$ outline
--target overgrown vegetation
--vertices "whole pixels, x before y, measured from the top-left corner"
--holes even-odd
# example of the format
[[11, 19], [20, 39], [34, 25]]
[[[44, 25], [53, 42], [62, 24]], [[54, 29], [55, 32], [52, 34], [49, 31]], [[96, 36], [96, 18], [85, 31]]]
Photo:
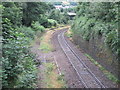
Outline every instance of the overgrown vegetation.
[[69, 12], [69, 9], [66, 9], [58, 10], [55, 9], [51, 11], [49, 15], [48, 15], [50, 19], [53, 19], [57, 21], [58, 23], [63, 24], [68, 24], [70, 20], [70, 16], [66, 13]]
[[[44, 73], [42, 74], [44, 78], [41, 80], [41, 82], [45, 88], [66, 88], [66, 85], [63, 77], [64, 77], [63, 73], [62, 75], [59, 75], [57, 72], [57, 67], [55, 63], [53, 62], [54, 58], [52, 57], [48, 57], [50, 58], [45, 58], [45, 59], [44, 63], [40, 64], [45, 68], [41, 70], [41, 73]], [[47, 30], [45, 34], [43, 34], [45, 35], [41, 37], [40, 48], [39, 47], [40, 51], [42, 51], [45, 56], [45, 53], [50, 53], [54, 50], [56, 49], [54, 48], [53, 47], [51, 43], [51, 39], [52, 35], [55, 31], [54, 32], [55, 28], [54, 30]], [[57, 28], [57, 30], [64, 28], [66, 27], [61, 27], [63, 28]]]
[[45, 63], [46, 69], [45, 74], [46, 72], [46, 81], [45, 79], [46, 84], [46, 88], [66, 88], [65, 81], [63, 80], [63, 76], [65, 75], [61, 74], [63, 75], [58, 75], [56, 71], [54, 70], [56, 70], [56, 66], [52, 63]]
[[76, 10], [78, 11], [77, 14], [76, 19], [73, 24], [72, 27], [73, 36], [79, 36], [83, 38], [85, 40], [89, 42], [91, 38], [92, 39], [95, 39], [101, 37], [103, 38], [104, 42], [105, 45], [110, 48], [110, 49], [116, 58], [117, 62], [118, 60], [119, 62], [118, 57], [120, 54], [120, 42], [118, 36], [118, 5], [119, 3], [108, 2], [100, 3], [88, 3], [82, 2], [84, 3], [79, 3], [79, 4]]
[[[49, 30], [48, 32], [46, 29], [46, 32], [44, 36], [42, 37], [41, 38], [40, 48], [39, 48], [43, 53], [47, 53], [51, 51], [55, 51], [54, 50], [51, 44], [51, 40], [52, 34], [55, 32], [53, 30]], [[57, 30], [61, 30], [62, 29], [67, 28], [67, 26], [65, 27], [57, 28]]]
[[[47, 12], [51, 10], [53, 8], [49, 7], [52, 6], [52, 5], [41, 2], [37, 3], [36, 1], [35, 3], [33, 2], [20, 3], [14, 2], [5, 2], [0, 5], [0, 9], [2, 9], [2, 37], [3, 35], [2, 44], [2, 59], [1, 57], [2, 65], [2, 87], [5, 88], [36, 88], [36, 79], [37, 71], [35, 59], [35, 55], [32, 54], [30, 50], [30, 44], [33, 39], [34, 41], [34, 36], [38, 34], [38, 32], [41, 33], [45, 31], [45, 29], [49, 23], [49, 27], [55, 26], [57, 25], [57, 22], [54, 20], [49, 20], [45, 14]], [[46, 23], [47, 21], [47, 24]]]
[[73, 34], [71, 29], [70, 29], [64, 34], [69, 38], [70, 38], [74, 35], [71, 34]]
[[[35, 56], [31, 53], [30, 48], [31, 42], [33, 42], [34, 38], [39, 37], [41, 36], [44, 31], [45, 33], [45, 28], [48, 28], [55, 27], [62, 23], [64, 24], [63, 22], [59, 22], [59, 20], [62, 18], [51, 18], [52, 16], [52, 12], [56, 11], [53, 5], [49, 3], [41, 2], [3, 2], [0, 6], [0, 10], [2, 10], [2, 36], [3, 34], [2, 43], [2, 59], [1, 57], [2, 65], [2, 71], [1, 69], [2, 75], [1, 74], [2, 80], [2, 87], [5, 88], [35, 88], [36, 86], [36, 78], [37, 72]], [[50, 45], [47, 43], [51, 43], [49, 42], [45, 42], [43, 41], [40, 46], [40, 50], [41, 49], [46, 52], [51, 51], [52, 49]]]
[[113, 74], [108, 71], [95, 60], [90, 56], [87, 54], [84, 55], [86, 56], [97, 66], [98, 66], [101, 71], [106, 75], [108, 79], [112, 80], [114, 82], [119, 83], [120, 81], [119, 82], [118, 78], [116, 78]]
[[49, 53], [48, 52], [53, 50], [50, 40], [51, 36], [54, 31], [49, 31], [42, 37], [41, 38], [40, 48], [39, 49], [45, 53]]
[[[3, 8], [4, 8], [2, 21], [3, 31], [3, 45], [2, 50], [3, 48], [2, 55], [2, 83], [3, 87], [7, 88], [18, 87], [32, 87], [36, 86], [34, 85], [36, 77], [36, 68], [34, 60], [34, 56], [30, 53], [29, 49], [29, 45], [27, 44], [31, 41], [29, 40], [34, 37], [30, 37], [28, 35], [28, 29], [31, 30], [31, 28], [25, 27], [18, 27], [22, 25], [20, 22], [20, 20], [22, 17], [22, 11], [20, 11], [20, 7], [18, 6], [21, 4], [9, 3], [3, 3]], [[31, 34], [33, 36], [33, 32], [29, 32], [29, 34]], [[25, 33], [22, 29], [23, 29], [26, 28], [26, 29]], [[21, 32], [19, 31], [21, 28]], [[16, 10], [15, 12], [13, 11]], [[11, 11], [10, 13], [8, 12]], [[29, 79], [27, 78], [30, 77]], [[12, 8], [9, 8], [10, 7]]]
[[37, 31], [41, 32], [41, 33], [45, 31], [45, 30], [44, 26], [40, 25], [41, 24], [37, 21], [38, 22], [33, 22], [32, 25], [33, 30], [37, 32]]

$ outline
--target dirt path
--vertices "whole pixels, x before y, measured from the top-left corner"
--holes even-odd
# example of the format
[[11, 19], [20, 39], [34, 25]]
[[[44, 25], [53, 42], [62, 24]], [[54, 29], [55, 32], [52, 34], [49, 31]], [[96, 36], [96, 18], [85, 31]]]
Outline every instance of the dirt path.
[[[50, 39], [49, 43], [51, 43], [53, 48], [48, 51], [47, 53], [42, 50], [40, 50], [40, 44], [36, 43], [34, 44], [32, 48], [32, 52], [36, 54], [37, 56], [38, 62], [39, 60], [42, 64], [38, 67], [39, 72], [38, 75], [38, 87], [41, 88], [61, 88], [65, 87], [74, 88], [84, 88], [84, 87], [81, 81], [80, 81], [78, 76], [76, 72], [70, 63], [68, 59], [64, 53], [60, 46], [57, 38], [58, 34], [64, 31], [65, 29], [61, 30], [59, 30], [55, 31], [50, 34], [47, 35], [49, 36], [46, 36], [46, 40], [44, 40], [47, 42], [49, 41], [46, 41], [48, 39]], [[83, 51], [79, 50], [78, 49], [74, 44], [70, 42], [70, 40], [66, 37], [64, 38], [67, 40], [71, 47], [73, 47], [74, 51], [83, 59], [85, 63], [98, 78], [108, 87], [112, 88], [116, 87], [116, 84], [107, 79], [105, 75], [91, 62], [90, 61], [84, 54]], [[46, 76], [46, 71], [45, 73], [47, 66], [52, 65], [50, 64], [51, 62], [53, 66], [54, 64], [54, 66], [52, 74]], [[60, 76], [61, 81], [62, 80], [65, 82], [60, 83], [62, 82], [57, 81], [60, 75], [64, 76], [62, 78], [62, 79], [61, 78]], [[45, 85], [48, 84], [50, 83], [53, 85], [47, 86]], [[49, 80], [45, 78], [52, 78], [52, 80]], [[47, 64], [45, 66], [45, 63], [49, 63]], [[44, 81], [44, 80], [48, 80], [49, 81]], [[53, 76], [50, 76], [51, 75]]]
[[52, 36], [55, 31], [54, 30], [50, 30], [46, 32], [43, 36], [44, 37], [39, 37], [42, 39], [39, 39], [37, 38], [32, 46], [31, 50], [35, 55], [36, 53], [37, 62], [40, 62], [40, 65], [38, 67], [38, 75], [37, 79], [38, 77], [37, 84], [38, 88], [63, 88], [67, 87], [67, 86], [64, 80], [63, 81], [64, 77], [63, 79], [63, 73], [62, 75], [59, 69], [58, 70], [58, 65], [56, 61], [56, 55], [55, 57], [54, 52], [55, 50], [53, 46], [52, 48], [51, 40]]

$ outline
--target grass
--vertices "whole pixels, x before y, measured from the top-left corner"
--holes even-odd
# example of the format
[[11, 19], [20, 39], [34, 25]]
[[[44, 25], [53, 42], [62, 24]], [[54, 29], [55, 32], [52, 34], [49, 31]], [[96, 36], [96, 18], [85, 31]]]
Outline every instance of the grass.
[[55, 29], [58, 30], [62, 30], [60, 29], [70, 28], [70, 26], [68, 25], [66, 26], [62, 25], [64, 26], [60, 25], [63, 27], [59, 27]]
[[43, 81], [46, 83], [46, 86], [44, 87], [49, 88], [66, 88], [66, 85], [64, 79], [63, 81], [63, 76], [65, 75], [58, 75], [56, 71], [56, 66], [52, 63], [45, 63], [46, 69], [45, 74], [46, 72], [46, 80]]
[[52, 35], [54, 31], [47, 31], [45, 35], [42, 37], [41, 36], [41, 41], [39, 49], [44, 53], [47, 53], [53, 50], [50, 40], [51, 36]]
[[45, 42], [43, 42], [40, 44], [40, 48], [38, 49], [42, 50], [43, 53], [48, 53], [48, 52], [53, 50], [50, 44]]
[[[41, 63], [44, 67], [45, 68], [40, 68], [40, 74], [41, 74], [40, 76], [42, 77], [41, 80], [38, 80], [38, 84], [45, 88], [64, 88], [68, 87], [66, 85], [66, 83], [63, 78], [64, 78], [64, 77], [63, 73], [62, 75], [59, 75], [57, 72], [57, 68], [55, 64], [54, 64], [50, 61], [48, 61], [49, 60], [53, 60], [52, 56], [51, 58], [47, 59], [48, 60], [46, 61], [47, 63]], [[40, 45], [38, 49], [39, 49], [43, 52], [41, 53], [47, 53], [55, 51], [56, 50], [52, 47], [51, 40], [52, 35], [55, 31], [69, 27], [70, 26], [66, 26], [62, 27], [58, 27], [57, 29], [57, 27], [53, 30], [51, 30], [51, 28], [47, 28], [45, 33], [43, 33], [42, 37], [37, 37], [36, 35], [36, 38], [33, 44], [35, 44], [35, 42], [40, 41]], [[51, 27], [53, 28], [55, 27]]]
[[[66, 88], [66, 85], [64, 79], [63, 80], [64, 75], [62, 74], [63, 75], [59, 75], [57, 72], [57, 68], [55, 64], [54, 64], [50, 61], [51, 62], [44, 63], [45, 68], [44, 73], [45, 78], [40, 82], [43, 82], [44, 83], [44, 87], [47, 88]], [[50, 52], [54, 50], [51, 44], [51, 38], [53, 33], [57, 30], [63, 29], [69, 27], [67, 26], [68, 27], [64, 26], [66, 27], [61, 27], [54, 30], [51, 30], [47, 29], [47, 31], [44, 35], [44, 36], [40, 38], [40, 45], [39, 49], [44, 53], [46, 53]], [[52, 60], [52, 58], [49, 58], [49, 60]]]
[[108, 71], [96, 61], [89, 55], [87, 54], [84, 55], [87, 56], [95, 65], [99, 67], [100, 70], [105, 74], [108, 79], [114, 81], [112, 82], [119, 83], [120, 82], [118, 78], [113, 75], [113, 74]]
[[68, 38], [71, 38], [73, 35], [71, 31], [72, 30], [68, 30], [65, 34]]
[[[44, 64], [45, 68], [44, 72], [44, 76], [45, 76], [43, 80], [41, 82], [45, 83], [44, 84], [44, 87], [47, 88], [66, 88], [66, 85], [64, 79], [63, 80], [64, 75], [62, 74], [63, 75], [59, 75], [57, 72], [57, 68], [55, 64], [54, 65], [51, 61], [48, 63], [49, 62], [45, 63]], [[39, 49], [44, 53], [52, 52], [54, 50], [51, 44], [51, 39], [52, 35], [56, 30], [60, 30], [62, 28], [59, 28], [55, 30], [47, 30], [47, 31], [44, 35], [44, 36], [40, 38], [40, 42], [41, 41]], [[49, 60], [52, 60], [52, 58], [49, 58]], [[67, 27], [62, 27], [65, 28]]]
[[[56, 31], [51, 30], [47, 30], [46, 34], [42, 37], [41, 36], [41, 40], [39, 41], [41, 41], [39, 49], [44, 53], [47, 53], [51, 51], [55, 51], [54, 50], [52, 46], [50, 40], [51, 42], [50, 38], [51, 40], [52, 34]], [[61, 27], [54, 30], [60, 30], [68, 27], [70, 26], [67, 26], [63, 27], [61, 29]]]
[[46, 31], [52, 30], [56, 30], [54, 31], [59, 30], [66, 28], [69, 28], [71, 26], [67, 25], [66, 26], [64, 25], [57, 25], [55, 28], [54, 26], [50, 28], [46, 28]]

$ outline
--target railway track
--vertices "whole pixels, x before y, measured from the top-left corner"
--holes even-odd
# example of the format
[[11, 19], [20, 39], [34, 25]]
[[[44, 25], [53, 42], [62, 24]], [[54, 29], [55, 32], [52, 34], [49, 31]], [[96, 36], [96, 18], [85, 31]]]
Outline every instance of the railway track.
[[82, 82], [82, 84], [83, 84], [85, 88], [107, 88], [107, 87], [103, 85], [101, 81], [93, 74], [95, 73], [92, 73], [92, 72], [84, 63], [80, 58], [74, 51], [65, 39], [64, 36], [65, 31], [66, 33], [66, 30], [64, 31], [57, 35], [59, 36], [57, 38], [60, 45], [63, 51], [67, 57], [69, 61], [73, 67], [77, 74], [79, 78], [80, 82]]

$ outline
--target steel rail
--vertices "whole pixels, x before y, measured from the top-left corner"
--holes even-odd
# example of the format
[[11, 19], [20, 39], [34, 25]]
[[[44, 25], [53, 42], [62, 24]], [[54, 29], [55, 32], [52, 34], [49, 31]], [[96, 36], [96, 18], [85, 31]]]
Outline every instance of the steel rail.
[[83, 84], [85, 88], [89, 88], [88, 87], [82, 78], [77, 70], [74, 65], [71, 61], [69, 57], [65, 51], [61, 43], [60, 42], [60, 37], [59, 39], [60, 35], [58, 35], [58, 41], [64, 53], [67, 57], [72, 66], [76, 72], [79, 78], [80, 78], [79, 82], [80, 80]]
[[95, 75], [89, 68], [86, 64], [85, 66], [85, 64], [81, 59], [71, 47], [65, 39], [64, 34], [66, 31], [64, 31], [63, 33], [62, 31], [62, 36], [64, 41], [65, 41], [66, 44], [72, 52], [78, 59], [83, 65], [87, 70], [95, 79], [98, 84], [103, 88], [108, 88], [103, 85], [103, 84]]

